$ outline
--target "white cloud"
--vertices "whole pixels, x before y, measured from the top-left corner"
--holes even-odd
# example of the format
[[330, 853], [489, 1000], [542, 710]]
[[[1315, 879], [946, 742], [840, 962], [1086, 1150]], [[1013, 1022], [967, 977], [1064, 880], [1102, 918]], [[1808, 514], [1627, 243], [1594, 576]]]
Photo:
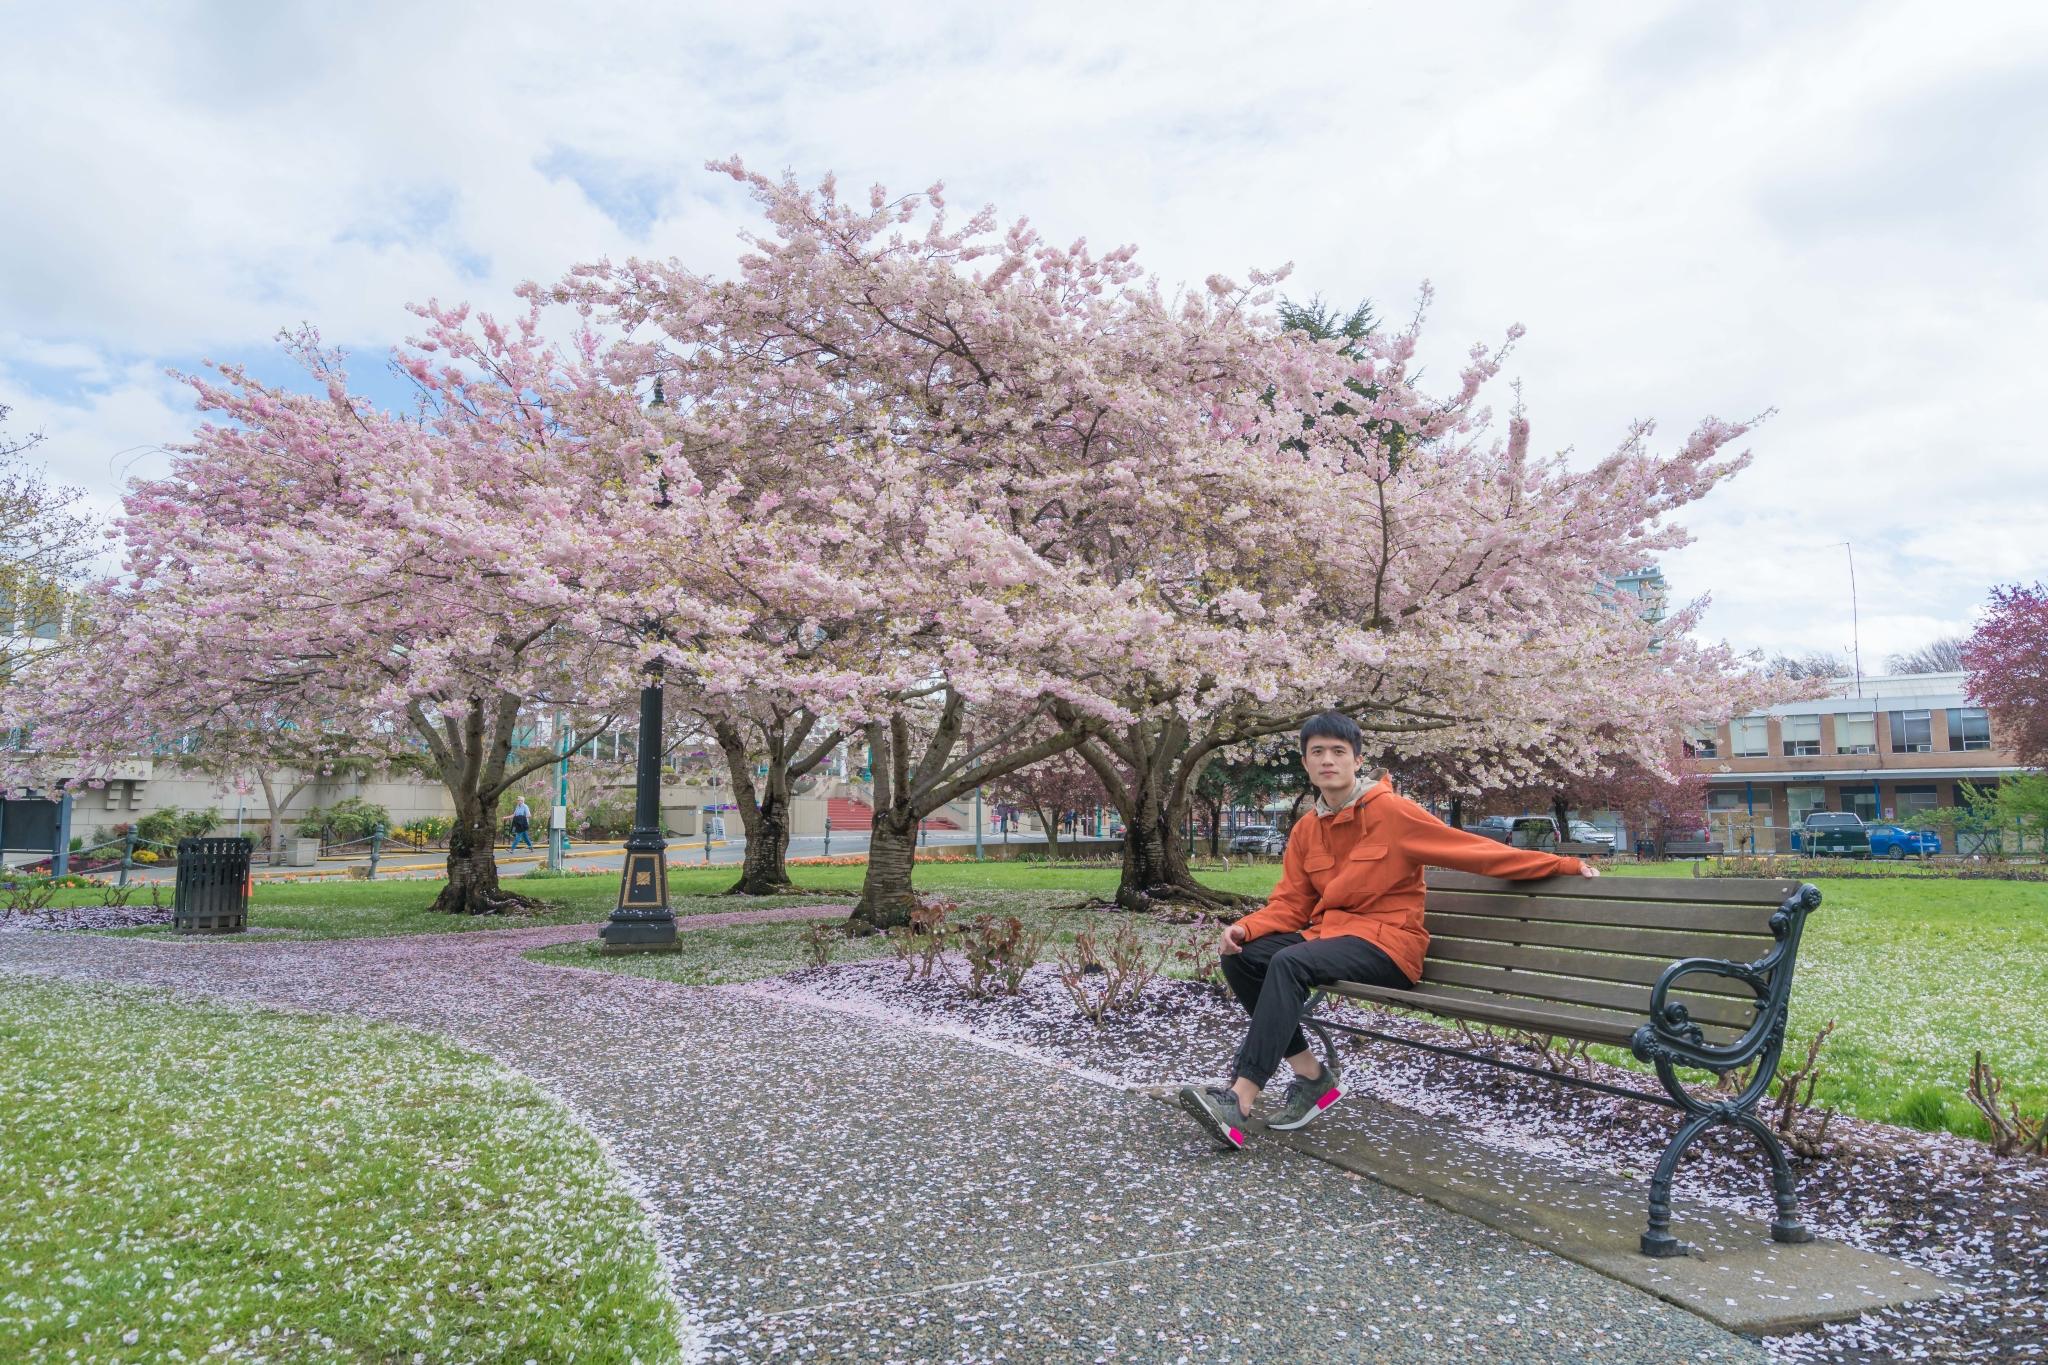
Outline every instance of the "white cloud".
[[1715, 594], [1707, 630], [1761, 648], [1839, 647], [1849, 639], [1842, 541], [1855, 542], [1866, 654], [1915, 645], [1914, 631], [1963, 625], [1992, 581], [2041, 575], [2048, 504], [2032, 399], [2048, 289], [2048, 7], [1911, 3], [1786, 5], [1738, 4], [1401, 7], [1176, 5], [579, 7], [574, 25], [543, 5], [70, 7], [14, 19], [0, 72], [9, 186], [31, 210], [0, 217], [0, 349], [18, 425], [45, 426], [59, 471], [112, 497], [112, 452], [178, 439], [192, 420], [154, 370], [264, 348], [277, 327], [311, 319], [333, 340], [374, 351], [408, 331], [403, 302], [436, 295], [508, 309], [512, 285], [600, 254], [675, 254], [705, 269], [730, 261], [746, 206], [702, 161], [737, 151], [758, 167], [911, 189], [944, 177], [955, 204], [1030, 214], [1055, 240], [1134, 241], [1167, 281], [1294, 260], [1296, 287], [1402, 314], [1425, 276], [1441, 291], [1427, 354], [1439, 373], [1517, 319], [1532, 329], [1517, 356], [1540, 443], [1597, 456], [1638, 416], [1656, 417], [1674, 442], [1701, 416], [1779, 411], [1754, 437], [1757, 465], [1687, 518], [1700, 539], [1666, 565], [1678, 592]]

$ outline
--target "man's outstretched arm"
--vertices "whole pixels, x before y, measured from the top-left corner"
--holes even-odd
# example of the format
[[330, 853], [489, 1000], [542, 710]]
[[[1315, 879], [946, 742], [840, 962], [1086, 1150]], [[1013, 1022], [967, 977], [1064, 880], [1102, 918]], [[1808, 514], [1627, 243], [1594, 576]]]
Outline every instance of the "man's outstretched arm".
[[1406, 851], [1416, 863], [1500, 878], [1520, 880], [1562, 875], [1599, 876], [1598, 869], [1578, 858], [1529, 849], [1519, 849], [1447, 825], [1419, 806], [1407, 802], [1402, 808], [1406, 823], [1403, 837]]

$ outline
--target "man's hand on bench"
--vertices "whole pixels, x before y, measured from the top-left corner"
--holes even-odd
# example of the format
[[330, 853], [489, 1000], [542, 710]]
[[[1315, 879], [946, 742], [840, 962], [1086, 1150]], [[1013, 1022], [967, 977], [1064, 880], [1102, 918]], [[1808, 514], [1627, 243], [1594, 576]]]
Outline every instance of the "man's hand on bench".
[[1581, 858], [1581, 875], [1588, 878], [1595, 878], [1601, 875], [1600, 869], [1587, 859]]
[[1246, 941], [1246, 934], [1242, 924], [1232, 924], [1224, 927], [1219, 944], [1219, 953], [1224, 956], [1233, 955], [1241, 952]]

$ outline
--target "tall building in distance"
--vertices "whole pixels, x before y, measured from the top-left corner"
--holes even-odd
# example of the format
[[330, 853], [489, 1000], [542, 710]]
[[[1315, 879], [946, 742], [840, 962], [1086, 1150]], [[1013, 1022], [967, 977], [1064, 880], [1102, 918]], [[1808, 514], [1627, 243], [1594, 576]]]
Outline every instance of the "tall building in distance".
[[1663, 621], [1668, 613], [1668, 586], [1660, 568], [1653, 564], [1618, 576], [1613, 580], [1612, 589], [1617, 596], [1627, 594], [1638, 599], [1642, 617], [1653, 624]]

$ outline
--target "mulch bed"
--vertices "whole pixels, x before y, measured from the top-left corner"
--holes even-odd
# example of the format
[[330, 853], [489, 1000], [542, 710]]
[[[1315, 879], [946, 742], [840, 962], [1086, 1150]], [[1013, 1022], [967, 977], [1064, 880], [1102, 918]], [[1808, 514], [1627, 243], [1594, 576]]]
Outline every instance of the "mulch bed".
[[[1803, 1211], [1816, 1234], [1900, 1258], [1973, 1290], [1967, 1295], [1766, 1341], [1775, 1358], [1797, 1362], [1889, 1360], [2048, 1361], [2048, 1160], [2000, 1157], [1977, 1141], [1837, 1117], [1827, 1130], [1824, 1156], [1799, 1162]], [[1032, 1053], [1063, 1065], [1133, 1085], [1222, 1074], [1244, 1030], [1243, 1011], [1205, 986], [1169, 978], [1151, 982], [1133, 1012], [1098, 1027], [1081, 1018], [1051, 966], [1032, 968], [1017, 995], [973, 999], [957, 978], [906, 981], [904, 965], [891, 958], [800, 970], [744, 989], [876, 1012], [916, 1025]], [[1604, 1175], [1645, 1182], [1675, 1123], [1674, 1114], [1661, 1107], [1521, 1078], [1491, 1067], [1349, 1038], [1345, 1045], [1369, 1056], [1350, 1067], [1351, 1087], [1418, 1112], [1454, 1119], [1475, 1141], [1569, 1157]], [[1762, 1159], [1747, 1139], [1724, 1128], [1694, 1146], [1678, 1171], [1675, 1198], [1712, 1201], [1767, 1222], [1771, 1214]], [[1345, 1006], [1354, 1023], [1459, 1047], [1460, 1034], [1409, 1017]], [[1587, 1060], [1586, 1075], [1635, 1088], [1656, 1088], [1654, 1078]], [[1516, 1047], [1513, 1059], [1532, 1064], [1529, 1050]]]

